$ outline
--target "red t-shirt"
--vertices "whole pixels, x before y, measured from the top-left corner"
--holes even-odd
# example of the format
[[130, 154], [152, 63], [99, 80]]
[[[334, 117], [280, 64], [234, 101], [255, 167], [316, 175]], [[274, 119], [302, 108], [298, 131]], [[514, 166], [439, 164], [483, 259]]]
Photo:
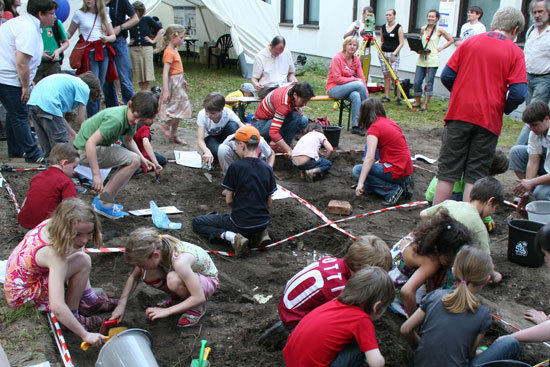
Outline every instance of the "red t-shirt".
[[413, 169], [410, 151], [408, 147], [407, 142], [400, 128], [395, 122], [388, 118], [379, 116], [375, 122], [367, 129], [367, 136], [372, 135], [378, 138], [377, 148], [379, 149], [380, 159], [380, 163], [384, 164], [384, 172], [391, 172], [394, 179], [401, 178], [413, 174]]
[[498, 32], [488, 32], [468, 38], [454, 53], [446, 65], [457, 73], [451, 94], [449, 106], [445, 121], [456, 120], [467, 122], [480, 126], [499, 136], [501, 132], [503, 114], [509, 85], [520, 83], [526, 83], [526, 70], [523, 51], [509, 38]]
[[325, 257], [311, 264], [306, 267], [289, 280], [286, 285], [283, 295], [278, 305], [278, 312], [281, 320], [289, 330], [293, 330], [302, 318], [311, 311], [321, 305], [339, 296], [343, 290], [351, 274], [350, 270], [343, 259], [331, 257]]
[[283, 351], [283, 356], [287, 367], [319, 367], [328, 366], [343, 348], [355, 340], [363, 353], [378, 348], [374, 326], [371, 321], [370, 316], [357, 306], [351, 306], [341, 303], [337, 298], [317, 308], [305, 316], [290, 335]]
[[62, 200], [72, 197], [77, 197], [76, 187], [71, 179], [65, 175], [59, 167], [50, 166], [47, 170], [38, 174], [31, 179], [27, 195], [20, 212], [18, 215], [18, 221], [20, 225], [28, 229], [33, 228], [50, 216]]
[[134, 140], [139, 150], [146, 159], [151, 160], [143, 146], [143, 139], [145, 138], [149, 139], [150, 142], [151, 140], [151, 136], [150, 127], [144, 124], [140, 125], [142, 126], [138, 126], [136, 133], [134, 135]]
[[278, 88], [269, 93], [261, 102], [255, 114], [255, 118], [261, 120], [266, 120], [273, 119], [269, 131], [270, 141], [277, 142], [282, 139], [282, 137], [279, 132], [286, 116], [294, 110], [294, 108], [291, 104], [291, 100], [288, 94], [288, 90], [294, 85], [290, 84], [290, 85]]

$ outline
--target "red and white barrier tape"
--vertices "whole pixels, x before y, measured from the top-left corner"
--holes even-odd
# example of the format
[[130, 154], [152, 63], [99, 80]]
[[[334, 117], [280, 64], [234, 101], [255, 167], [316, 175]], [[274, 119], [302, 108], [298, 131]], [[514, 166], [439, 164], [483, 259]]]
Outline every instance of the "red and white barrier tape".
[[279, 185], [282, 190], [286, 192], [293, 198], [305, 206], [312, 211], [324, 221], [324, 222], [355, 240], [358, 238], [346, 231], [340, 227], [334, 224], [334, 222], [324, 215], [320, 210], [310, 203], [300, 197], [289, 190]]
[[[517, 331], [521, 331], [521, 329], [504, 320], [497, 316], [493, 314], [491, 316], [502, 323], [508, 326]], [[541, 343], [550, 348], [550, 343], [546, 342], [543, 342]]]
[[125, 249], [121, 247], [110, 247], [106, 248], [86, 248], [83, 250], [87, 253], [119, 253], [124, 252]]
[[20, 212], [20, 208], [17, 202], [17, 200], [9, 184], [2, 174], [0, 172], [0, 186], [2, 186], [3, 185], [6, 189], [15, 206], [16, 212], [18, 213]]
[[14, 168], [10, 166], [0, 166], [0, 171], [9, 172], [17, 172], [36, 171], [43, 171], [48, 169], [44, 167], [26, 168]]
[[63, 364], [66, 367], [74, 367], [73, 361], [72, 359], [63, 335], [58, 321], [56, 317], [53, 313], [50, 312], [46, 315], [48, 316], [48, 320], [52, 329], [57, 346], [60, 353]]

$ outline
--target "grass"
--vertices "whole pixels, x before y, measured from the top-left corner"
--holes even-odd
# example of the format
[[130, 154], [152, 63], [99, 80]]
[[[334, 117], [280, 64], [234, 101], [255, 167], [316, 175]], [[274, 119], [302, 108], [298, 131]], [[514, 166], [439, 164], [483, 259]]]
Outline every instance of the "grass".
[[[194, 117], [202, 108], [202, 101], [206, 95], [212, 92], [218, 92], [225, 95], [238, 89], [241, 84], [247, 80], [243, 79], [239, 70], [233, 66], [220, 69], [213, 67], [208, 69], [207, 65], [182, 57], [189, 87], [188, 94], [192, 103]], [[449, 100], [435, 97], [430, 102], [429, 111], [421, 112], [411, 112], [406, 104], [398, 106], [394, 103], [386, 103], [385, 106], [388, 116], [397, 122], [408, 126], [431, 127], [442, 126]], [[316, 95], [326, 95], [326, 77], [328, 70], [325, 66], [319, 63], [308, 63], [305, 68], [305, 74], [297, 78], [302, 81], [308, 81], [314, 89]], [[327, 116], [328, 120], [334, 125], [338, 123], [338, 109], [333, 109], [333, 102], [316, 102], [308, 104], [304, 110], [305, 115], [312, 119], [319, 117]], [[506, 148], [513, 146], [523, 124], [505, 116], [501, 135], [499, 139], [499, 146]], [[156, 85], [162, 86], [162, 68], [155, 68]], [[195, 125], [193, 121], [182, 122], [180, 126], [190, 127]], [[371, 97], [379, 98], [383, 97], [383, 93], [374, 93]], [[347, 112], [343, 117], [343, 125], [347, 124]], [[248, 113], [254, 113], [253, 109], [249, 106]], [[135, 89], [139, 90], [136, 84]]]

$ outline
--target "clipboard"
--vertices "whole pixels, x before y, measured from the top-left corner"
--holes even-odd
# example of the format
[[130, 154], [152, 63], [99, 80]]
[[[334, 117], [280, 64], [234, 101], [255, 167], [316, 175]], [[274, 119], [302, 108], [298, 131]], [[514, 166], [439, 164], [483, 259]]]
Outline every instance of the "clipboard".
[[422, 53], [425, 52], [424, 47], [422, 43], [421, 36], [418, 34], [405, 34], [410, 50], [418, 53]]

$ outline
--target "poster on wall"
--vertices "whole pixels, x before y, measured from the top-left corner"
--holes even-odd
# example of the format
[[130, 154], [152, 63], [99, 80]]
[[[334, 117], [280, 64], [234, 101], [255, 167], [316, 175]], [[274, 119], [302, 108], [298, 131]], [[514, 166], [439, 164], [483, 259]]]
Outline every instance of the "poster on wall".
[[455, 21], [455, 17], [456, 1], [441, 1], [439, 7], [440, 17], [438, 25], [445, 29], [448, 33], [453, 34], [455, 27], [454, 25]]
[[186, 31], [186, 34], [192, 37], [196, 37], [196, 8], [193, 6], [183, 6], [181, 7], [174, 7], [174, 22], [181, 25], [185, 27]]

